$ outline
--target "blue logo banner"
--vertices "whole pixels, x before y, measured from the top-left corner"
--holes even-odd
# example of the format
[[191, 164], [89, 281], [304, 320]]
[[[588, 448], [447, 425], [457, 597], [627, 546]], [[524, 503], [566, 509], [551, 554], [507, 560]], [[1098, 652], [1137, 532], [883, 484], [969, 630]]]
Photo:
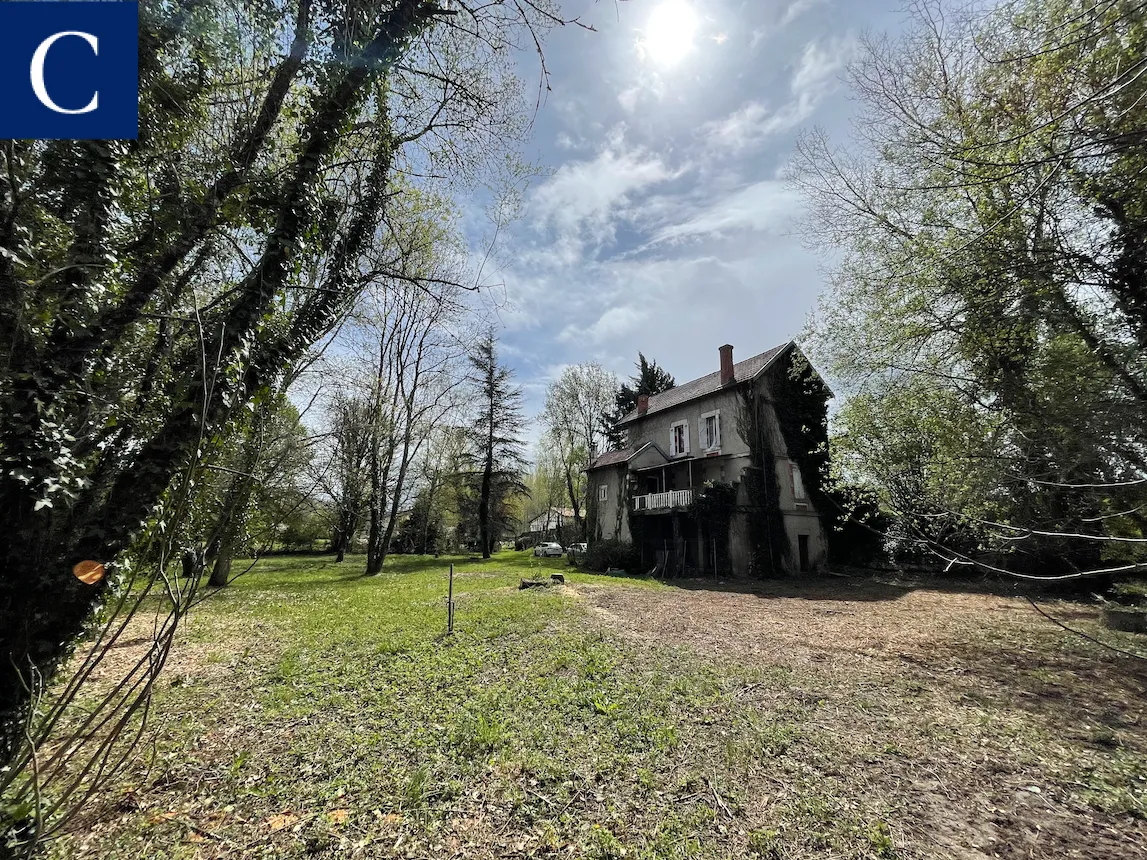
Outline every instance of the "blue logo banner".
[[27, 2], [12, 0], [0, 3], [0, 139], [135, 139], [138, 134], [138, 2]]

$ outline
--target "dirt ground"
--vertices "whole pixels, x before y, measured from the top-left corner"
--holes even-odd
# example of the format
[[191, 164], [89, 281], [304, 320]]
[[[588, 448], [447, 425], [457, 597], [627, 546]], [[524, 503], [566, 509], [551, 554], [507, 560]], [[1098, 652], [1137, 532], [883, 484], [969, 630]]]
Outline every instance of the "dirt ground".
[[[662, 591], [595, 585], [577, 587], [606, 627], [652, 646], [684, 646], [711, 660], [761, 668], [765, 682], [742, 692], [762, 711], [775, 710], [794, 696], [819, 703], [803, 756], [810, 764], [761, 793], [757, 815], [766, 818], [769, 805], [785, 805], [786, 784], [806, 778], [840, 806], [854, 802], [885, 809], [898, 844], [917, 845], [916, 855], [967, 858], [1147, 858], [1147, 831], [1143, 803], [1147, 793], [1147, 726], [1143, 715], [1147, 662], [1107, 651], [1059, 628], [1038, 614], [1025, 598], [950, 591], [887, 582], [833, 578], [818, 586], [770, 585], [722, 590], [709, 582]], [[1098, 611], [1085, 603], [1041, 601], [1039, 606], [1063, 623], [1112, 639], [1096, 625]]]

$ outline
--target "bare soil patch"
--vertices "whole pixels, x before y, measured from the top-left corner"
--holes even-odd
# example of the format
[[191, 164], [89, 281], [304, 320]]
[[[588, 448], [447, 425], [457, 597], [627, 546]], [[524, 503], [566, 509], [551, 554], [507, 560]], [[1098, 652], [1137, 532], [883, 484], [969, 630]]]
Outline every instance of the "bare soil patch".
[[[578, 586], [605, 627], [654, 647], [685, 647], [719, 665], [735, 664], [764, 672], [762, 683], [744, 691], [744, 698], [763, 712], [774, 712], [792, 700], [817, 703], [813, 724], [788, 756], [801, 758], [780, 784], [763, 788], [748, 814], [762, 819], [822, 792], [830, 810], [856, 804], [885, 810], [894, 844], [912, 855], [967, 858], [1126, 858], [1147, 856], [1144, 799], [1147, 795], [1147, 726], [1143, 715], [1147, 663], [1104, 650], [1049, 624], [1022, 598], [955, 592], [852, 579], [799, 585], [783, 583], [721, 591], [690, 585], [669, 590], [589, 585]], [[1086, 604], [1052, 600], [1042, 607], [1068, 624], [1112, 640], [1097, 624], [1098, 610]], [[1134, 647], [1134, 639], [1118, 638], [1120, 645]]]

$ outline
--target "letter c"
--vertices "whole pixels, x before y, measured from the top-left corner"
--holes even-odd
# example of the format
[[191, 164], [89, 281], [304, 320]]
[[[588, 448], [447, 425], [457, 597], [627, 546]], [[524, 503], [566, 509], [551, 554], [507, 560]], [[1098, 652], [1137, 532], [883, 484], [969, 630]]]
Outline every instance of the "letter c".
[[56, 104], [47, 92], [44, 79], [44, 66], [48, 51], [57, 40], [70, 36], [82, 38], [89, 44], [94, 54], [98, 56], [98, 39], [91, 34], [77, 31], [62, 31], [54, 34], [40, 43], [33, 55], [30, 68], [32, 88], [36, 96], [44, 106], [57, 113], [73, 115], [92, 112], [98, 108], [98, 89], [93, 95], [88, 105], [80, 109], [66, 109]]

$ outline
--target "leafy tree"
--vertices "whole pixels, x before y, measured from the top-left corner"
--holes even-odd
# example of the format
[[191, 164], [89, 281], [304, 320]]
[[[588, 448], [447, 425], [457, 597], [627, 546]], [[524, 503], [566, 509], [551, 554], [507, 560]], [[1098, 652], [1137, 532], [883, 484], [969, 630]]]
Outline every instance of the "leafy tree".
[[0, 763], [0, 789], [19, 777], [41, 737], [26, 727], [35, 678], [50, 677], [109, 588], [107, 576], [92, 585], [72, 575], [80, 561], [126, 565], [123, 553], [155, 514], [171, 483], [251, 399], [336, 323], [360, 288], [363, 251], [388, 237], [379, 222], [403, 220], [402, 175], [449, 176], [453, 182], [470, 181], [495, 164], [529, 124], [512, 49], [534, 45], [559, 18], [549, 0], [509, 4], [376, 0], [348, 4], [326, 0], [277, 0], [237, 5], [222, 0], [164, 3], [145, 0], [140, 8], [140, 132], [138, 141], [10, 141], [0, 144], [0, 412], [0, 515], [8, 527], [0, 552]]
[[212, 563], [211, 586], [226, 586], [229, 581], [232, 561], [236, 554], [251, 550], [260, 531], [265, 542], [273, 543], [278, 520], [266, 521], [280, 502], [297, 490], [312, 453], [299, 413], [283, 391], [265, 391], [256, 396], [251, 410], [241, 417], [237, 438], [225, 448], [219, 462], [206, 465], [225, 479], [215, 492], [206, 494], [216, 515], [212, 517], [210, 531], [201, 536], [205, 561]]
[[337, 392], [328, 408], [330, 454], [316, 477], [316, 482], [323, 490], [328, 503], [331, 550], [336, 553], [336, 562], [342, 562], [348, 552], [352, 551], [366, 513], [369, 491], [369, 463], [370, 459], [372, 408], [368, 401], [353, 394]]
[[569, 502], [574, 514], [575, 533], [580, 538], [584, 537], [583, 512], [585, 508], [585, 466], [606, 442], [601, 417], [616, 401], [617, 378], [597, 364], [590, 362], [567, 367], [548, 387], [542, 421], [546, 429], [546, 443], [556, 455]]
[[466, 504], [468, 516], [476, 526], [478, 545], [484, 558], [489, 558], [502, 534], [512, 524], [512, 498], [527, 492], [523, 479], [527, 467], [521, 435], [525, 428], [521, 389], [512, 384], [512, 370], [499, 363], [494, 332], [490, 329], [476, 346], [470, 358], [472, 369], [468, 379], [477, 414], [467, 429], [468, 448], [466, 455], [473, 491]]
[[842, 412], [858, 470], [875, 480], [911, 539], [949, 562], [1024, 575], [1073, 577], [1136, 570], [1144, 560], [1134, 544], [1118, 545], [1127, 536], [1143, 537], [1147, 496], [1145, 445], [1147, 269], [1147, 158], [1140, 106], [1147, 93], [1147, 12], [1140, 2], [1065, 0], [1018, 0], [985, 8], [920, 1], [912, 6], [913, 25], [901, 39], [868, 38], [848, 76], [862, 113], [849, 147], [835, 148], [822, 131], [808, 132], [800, 141], [792, 177], [811, 200], [806, 234], [814, 245], [841, 249], [830, 293], [814, 326], [813, 349], [858, 403]]
[[398, 527], [393, 539], [392, 550], [399, 553], [416, 554], [436, 554], [440, 552], [444, 524], [441, 511], [435, 506], [434, 496], [426, 486], [416, 494], [413, 506], [408, 514]]
[[636, 363], [637, 375], [630, 377], [629, 382], [620, 384], [616, 390], [612, 411], [602, 411], [600, 418], [601, 432], [610, 449], [620, 449], [626, 445], [625, 433], [617, 428], [617, 422], [627, 414], [637, 408], [639, 395], [652, 395], [664, 392], [675, 387], [675, 379], [654, 361], [648, 361], [640, 351]]

